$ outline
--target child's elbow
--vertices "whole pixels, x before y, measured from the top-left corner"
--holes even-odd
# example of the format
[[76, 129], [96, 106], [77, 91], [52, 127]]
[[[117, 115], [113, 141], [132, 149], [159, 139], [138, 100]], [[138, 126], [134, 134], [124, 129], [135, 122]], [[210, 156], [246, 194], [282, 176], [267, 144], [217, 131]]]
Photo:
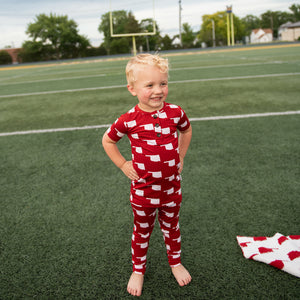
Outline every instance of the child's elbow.
[[102, 138], [102, 145], [105, 149], [105, 145], [107, 144], [107, 137], [108, 139], [107, 134], [106, 132], [105, 132]]

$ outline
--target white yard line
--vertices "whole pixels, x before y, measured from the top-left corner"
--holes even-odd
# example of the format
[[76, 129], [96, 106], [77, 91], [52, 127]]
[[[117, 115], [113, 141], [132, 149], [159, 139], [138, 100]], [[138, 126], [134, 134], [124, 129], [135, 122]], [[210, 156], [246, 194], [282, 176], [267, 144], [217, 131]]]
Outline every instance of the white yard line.
[[[174, 84], [198, 82], [216, 81], [231, 80], [239, 80], [248, 79], [263, 78], [272, 77], [293, 76], [300, 75], [300, 72], [297, 72], [293, 73], [279, 73], [275, 74], [253, 75], [246, 76], [226, 77], [214, 78], [194, 79], [188, 80], [170, 81], [169, 84]], [[91, 88], [69, 89], [65, 90], [49, 91], [40, 92], [26, 93], [16, 94], [4, 95], [0, 95], [0, 98], [21, 97], [30, 96], [41, 95], [50, 94], [67, 93], [78, 92], [87, 91], [100, 90], [107, 89], [120, 88], [124, 88], [127, 86], [125, 85], [113, 85], [115, 86], [111, 86], [95, 87]]]
[[[194, 118], [190, 118], [190, 122], [203, 121], [215, 120], [234, 119], [239, 119], [257, 117], [279, 116], [286, 115], [293, 115], [300, 114], [300, 110], [298, 111], [275, 112], [262, 113], [250, 114], [239, 115], [217, 116], [210, 117]], [[36, 130], [20, 131], [12, 132], [0, 133], [0, 136], [7, 136], [24, 135], [42, 133], [62, 132], [71, 131], [84, 130], [93, 129], [106, 128], [110, 127], [111, 124], [105, 124], [101, 125], [88, 126], [78, 127], [60, 128], [46, 129]]]
[[0, 98], [20, 97], [27, 96], [43, 95], [48, 94], [49, 94], [68, 93], [86, 91], [99, 90], [107, 89], [122, 88], [127, 87], [124, 85], [117, 85], [113, 86], [109, 86], [99, 87], [90, 88], [72, 89], [63, 90], [53, 91], [38, 92], [30, 93], [16, 94], [6, 95], [1, 95]]
[[54, 78], [50, 79], [38, 80], [29, 81], [15, 82], [4, 83], [0, 83], [0, 86], [15, 85], [23, 84], [34, 83], [49, 82], [54, 81], [71, 80], [78, 79], [93, 78], [106, 76], [106, 74], [99, 74], [97, 75], [80, 76], [68, 77]]
[[0, 136], [5, 136], [20, 135], [24, 135], [42, 133], [61, 132], [71, 131], [84, 130], [90, 129], [107, 128], [111, 125], [109, 124], [105, 124], [101, 125], [95, 125], [91, 126], [75, 127], [62, 128], [44, 129], [38, 130], [20, 131], [4, 133], [0, 133]]
[[232, 80], [251, 79], [259, 78], [274, 77], [291, 76], [300, 75], [300, 72], [296, 72], [294, 73], [281, 73], [273, 74], [255, 75], [242, 76], [230, 77], [211, 78], [203, 79], [196, 79], [188, 80], [172, 81], [168, 83], [174, 83], [178, 84], [181, 83], [200, 82], [215, 81]]
[[199, 69], [205, 69], [218, 68], [235, 67], [254, 66], [261, 65], [280, 64], [285, 64], [292, 63], [289, 61], [285, 61], [287, 62], [281, 61], [273, 61], [271, 62], [264, 62], [250, 63], [232, 64], [217, 65], [201, 66], [189, 67], [175, 68], [171, 68], [170, 71], [190, 70]]
[[[287, 62], [281, 61], [272, 61], [270, 62], [264, 62], [248, 63], [220, 65], [199, 66], [193, 67], [191, 67], [171, 68], [170, 71], [192, 70], [201, 69], [223, 68], [230, 67], [236, 67], [253, 66], [262, 65], [283, 64], [288, 64], [299, 62], [297, 61], [295, 62], [291, 61]], [[9, 85], [15, 85], [31, 83], [36, 83], [52, 81], [67, 80], [79, 79], [108, 76], [106, 75], [108, 74], [100, 74], [96, 75], [79, 76], [73, 77], [65, 77], [49, 79], [41, 79], [28, 81], [12, 82], [8, 82], [0, 83], [0, 85], [4, 86]], [[72, 73], [69, 71], [65, 72], [50, 73], [52, 74], [50, 75], [60, 75], [64, 73]], [[5, 79], [5, 78], [0, 80], [0, 82], [3, 81], [10, 80], [18, 77], [10, 77], [12, 78]], [[114, 73], [114, 75], [122, 75], [123, 73], [119, 72], [121, 73]], [[80, 71], [76, 71], [76, 72], [82, 72], [82, 70], [78, 70]], [[24, 74], [21, 76], [24, 77]], [[74, 73], [75, 71], [71, 71]]]
[[238, 115], [220, 116], [205, 117], [199, 118], [189, 118], [190, 121], [204, 121], [215, 120], [234, 119], [239, 119], [246, 118], [259, 117], [278, 116], [287, 115], [291, 115], [300, 114], [300, 109], [299, 111], [295, 111], [277, 112], [272, 112], [262, 113], [250, 114]]

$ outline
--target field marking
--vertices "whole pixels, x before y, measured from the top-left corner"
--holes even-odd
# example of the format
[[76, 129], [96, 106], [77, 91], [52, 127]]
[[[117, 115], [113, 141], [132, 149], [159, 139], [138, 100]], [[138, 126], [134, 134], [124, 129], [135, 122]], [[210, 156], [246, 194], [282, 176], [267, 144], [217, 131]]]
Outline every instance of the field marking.
[[300, 44], [298, 43], [297, 44], [279, 45], [270, 45], [260, 46], [256, 46], [241, 48], [233, 48], [219, 49], [203, 50], [183, 52], [173, 53], [169, 53], [162, 56], [178, 56], [204, 54], [216, 53], [229, 52], [245, 51], [258, 50], [274, 49], [279, 48], [298, 47], [300, 46]]
[[296, 75], [300, 75], [300, 72], [297, 72], [293, 73], [281, 73], [273, 74], [255, 75], [248, 75], [244, 76], [228, 77], [213, 78], [199, 79], [194, 79], [188, 80], [172, 81], [168, 83], [170, 83], [174, 84], [174, 83], [178, 84], [179, 83], [201, 82], [213, 81], [232, 80], [250, 79], [261, 78], [272, 77], [291, 76]]
[[[231, 52], [242, 51], [260, 50], [281, 48], [300, 47], [299, 43], [295, 44], [273, 45], [268, 45], [262, 46], [260, 45], [241, 48], [237, 47], [238, 48], [233, 48], [229, 47], [224, 49], [194, 50], [181, 52], [171, 53], [163, 53], [160, 55], [167, 57], [177, 56], [190, 55], [197, 55], [213, 53]], [[120, 61], [129, 60], [130, 56], [124, 56], [126, 57], [107, 58], [103, 57], [103, 58], [75, 61], [69, 62], [47, 63], [44, 64], [42, 63], [35, 65], [27, 65], [4, 67], [0, 68], [0, 72], [3, 71], [10, 70], [25, 69], [34, 68], [47, 67], [60, 66], [69, 65], [84, 64], [101, 62]]]
[[[199, 82], [215, 81], [230, 80], [252, 79], [259, 78], [276, 77], [287, 76], [291, 76], [300, 75], [300, 72], [296, 72], [294, 73], [280, 73], [274, 74], [254, 75], [244, 76], [228, 77], [212, 78], [196, 79], [186, 80], [174, 81], [170, 81], [169, 84], [172, 84]], [[91, 88], [70, 89], [64, 90], [50, 91], [40, 92], [26, 93], [16, 94], [4, 95], [0, 95], [0, 98], [21, 97], [29, 96], [42, 95], [48, 94], [69, 93], [75, 92], [90, 91], [119, 88], [124, 88], [127, 86], [125, 85], [116, 85], [114, 86], [95, 87]]]
[[55, 81], [69, 80], [78, 79], [92, 78], [96, 77], [100, 77], [107, 76], [106, 74], [101, 74], [97, 75], [93, 75], [81, 76], [68, 77], [54, 78], [50, 79], [36, 80], [28, 81], [14, 82], [4, 83], [0, 83], [0, 86], [15, 85], [21, 84], [36, 83], [46, 82]]
[[[252, 66], [270, 65], [277, 64], [291, 64], [300, 62], [300, 61], [291, 61], [287, 62], [283, 61], [271, 61], [269, 62], [265, 62], [247, 63], [220, 65], [199, 66], [193, 67], [172, 68], [171, 67], [170, 72], [174, 71], [189, 70], [205, 69], [226, 68]], [[124, 74], [120, 72], [118, 73], [108, 74], [88, 75], [84, 76], [64, 77], [59, 78], [43, 79], [33, 80], [29, 81], [9, 82], [3, 82], [6, 80], [10, 80], [13, 78], [4, 79], [0, 80], [0, 86], [15, 85], [33, 83], [38, 83], [52, 81], [68, 80], [79, 79], [92, 78], [115, 75], [120, 75]], [[57, 72], [59, 73], [52, 73], [51, 75], [59, 74], [59, 75], [63, 73], [61, 72]], [[70, 73], [70, 71], [69, 71], [65, 73]], [[79, 71], [77, 72], [81, 72], [83, 71]]]
[[248, 63], [235, 64], [221, 65], [217, 65], [203, 66], [189, 67], [175, 68], [171, 68], [170, 71], [190, 70], [199, 69], [205, 69], [218, 68], [235, 67], [254, 66], [261, 65], [280, 64], [288, 64], [292, 62], [288, 61], [285, 61], [287, 62], [281, 61], [272, 61], [270, 62], [266, 62]]
[[109, 86], [99, 87], [90, 88], [72, 89], [63, 90], [51, 91], [40, 92], [28, 93], [18, 94], [4, 95], [0, 95], [0, 98], [2, 98], [18, 97], [27, 96], [42, 95], [49, 94], [68, 93], [86, 91], [101, 90], [106, 89], [123, 88], [127, 86], [125, 85], [117, 85], [113, 86]]
[[277, 112], [258, 113], [252, 114], [234, 115], [224, 116], [214, 116], [210, 117], [194, 118], [189, 118], [190, 121], [203, 121], [216, 120], [235, 119], [239, 119], [257, 117], [263, 117], [274, 116], [291, 115], [300, 114], [300, 110], [296, 111]]
[[72, 131], [82, 130], [95, 129], [103, 128], [107, 128], [111, 126], [111, 124], [104, 124], [102, 125], [97, 125], [78, 127], [60, 128], [46, 129], [36, 130], [22, 131], [8, 132], [4, 133], [0, 133], [0, 136], [5, 136], [24, 135], [41, 133], [63, 132]]
[[[192, 118], [188, 119], [192, 122], [203, 121], [217, 120], [240, 119], [258, 117], [280, 116], [287, 115], [293, 115], [300, 114], [300, 110], [296, 111], [276, 112], [259, 113], [251, 114], [236, 115], [220, 116], [205, 117], [197, 118]], [[111, 124], [103, 124], [101, 125], [97, 125], [78, 127], [61, 128], [45, 129], [38, 130], [18, 131], [12, 132], [0, 133], [0, 136], [11, 136], [20, 135], [37, 134], [44, 133], [63, 132], [72, 131], [85, 130], [92, 129], [107, 128], [111, 126]]]

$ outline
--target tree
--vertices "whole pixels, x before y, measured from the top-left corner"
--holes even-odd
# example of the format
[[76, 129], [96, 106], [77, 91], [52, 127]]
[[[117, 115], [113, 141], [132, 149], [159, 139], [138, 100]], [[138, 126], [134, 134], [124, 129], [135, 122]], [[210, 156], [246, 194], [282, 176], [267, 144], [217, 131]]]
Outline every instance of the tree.
[[99, 56], [103, 56], [107, 54], [106, 49], [102, 46], [98, 46], [100, 47], [89, 47], [86, 52], [86, 56], [88, 57]]
[[246, 30], [247, 35], [250, 35], [251, 31], [258, 28], [269, 28], [273, 30], [273, 34], [276, 39], [278, 36], [278, 28], [283, 24], [290, 22], [296, 22], [300, 20], [300, 4], [294, 4], [288, 8], [294, 13], [278, 11], [272, 11], [268, 10], [260, 16], [260, 18], [252, 15], [248, 15], [242, 19]]
[[288, 22], [289, 21], [293, 22], [293, 15], [289, 13], [285, 12], [277, 11], [267, 11], [261, 15], [261, 27], [264, 28], [271, 28], [273, 31], [273, 35], [276, 39], [278, 36], [278, 28], [283, 24]]
[[261, 21], [259, 17], [252, 15], [247, 15], [247, 16], [241, 19], [241, 20], [243, 23], [245, 28], [245, 32], [247, 36], [249, 36], [254, 28], [255, 29], [262, 27], [261, 26]]
[[293, 12], [292, 17], [292, 21], [295, 22], [300, 21], [300, 4], [294, 4], [288, 8]]
[[215, 31], [216, 45], [224, 44], [222, 40], [227, 40], [223, 38], [222, 28], [224, 27], [223, 24], [222, 16], [223, 12], [217, 12], [217, 13], [210, 15], [203, 15], [202, 18], [202, 23], [200, 31], [197, 37], [200, 41], [205, 43], [209, 46], [213, 46], [212, 24], [212, 20], [214, 20], [215, 26]]
[[[198, 35], [198, 39], [203, 42], [212, 47], [213, 38], [212, 37], [212, 20], [214, 20], [215, 26], [215, 33], [216, 45], [227, 45], [227, 11], [221, 11], [211, 15], [204, 15], [202, 18], [202, 24], [200, 32]], [[242, 40], [245, 35], [246, 31], [245, 30], [245, 26], [239, 18], [233, 14], [234, 32], [235, 40], [237, 41]]]
[[160, 42], [161, 50], [169, 50], [174, 48], [172, 44], [172, 39], [167, 35], [166, 35], [162, 38], [161, 38]]
[[[143, 47], [143, 49], [145, 49], [148, 51], [153, 50], [157, 50], [158, 46], [159, 48], [160, 40], [161, 40], [159, 28], [157, 23], [155, 23], [156, 33], [155, 35], [151, 35], [143, 36], [139, 37], [139, 42]], [[153, 19], [148, 19], [150, 18], [146, 19], [143, 19], [139, 24], [141, 32], [152, 32], [154, 31], [153, 26]]]
[[61, 16], [51, 13], [49, 16], [42, 14], [36, 16], [35, 22], [29, 24], [26, 33], [33, 39], [31, 43], [25, 42], [23, 46], [26, 53], [26, 51], [38, 46], [38, 50], [43, 52], [46, 48], [48, 50], [47, 55], [43, 55], [51, 59], [72, 58], [84, 56], [86, 50], [90, 43], [87, 37], [79, 35], [76, 22], [68, 19], [68, 16]]
[[[101, 15], [101, 22], [98, 28], [99, 32], [104, 34], [104, 41], [102, 45], [106, 48], [108, 54], [126, 53], [130, 52], [130, 48], [131, 38], [127, 37], [111, 37], [110, 26], [110, 16], [109, 12]], [[122, 10], [118, 11], [114, 11], [112, 21], [113, 19], [113, 34], [120, 34], [129, 33], [129, 30], [133, 30], [137, 30], [136, 25], [138, 23], [131, 19], [134, 18], [132, 14], [129, 15], [126, 11]], [[132, 31], [130, 32], [136, 32]]]
[[194, 45], [195, 38], [196, 36], [193, 32], [192, 28], [191, 27], [188, 23], [183, 23], [182, 27], [183, 29], [181, 36], [182, 42], [182, 47], [185, 48], [192, 48]]
[[0, 51], [0, 65], [7, 64], [12, 64], [12, 59], [8, 52], [4, 50]]
[[22, 62], [26, 62], [41, 61], [50, 60], [53, 56], [54, 52], [50, 45], [45, 45], [40, 41], [25, 41], [22, 46], [22, 49], [19, 54], [22, 60]]
[[[133, 33], [152, 32], [153, 30], [153, 23], [152, 19], [144, 19], [139, 23], [131, 12], [127, 12], [124, 10], [121, 10], [112, 12], [113, 32], [115, 34]], [[98, 28], [98, 30], [104, 34], [104, 41], [102, 45], [106, 48], [108, 54], [129, 53], [131, 49], [132, 45], [132, 37], [111, 37], [110, 26], [110, 13], [106, 13], [101, 16], [101, 22]], [[156, 35], [146, 36], [136, 36], [136, 47], [142, 46], [144, 49], [155, 50], [159, 43], [160, 37], [158, 25], [156, 23]]]

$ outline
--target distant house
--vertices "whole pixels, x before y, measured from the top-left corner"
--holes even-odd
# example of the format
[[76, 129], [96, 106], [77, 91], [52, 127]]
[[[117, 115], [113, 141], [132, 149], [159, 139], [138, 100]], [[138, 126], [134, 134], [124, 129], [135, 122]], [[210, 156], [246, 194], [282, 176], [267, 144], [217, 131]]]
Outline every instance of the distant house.
[[179, 37], [175, 37], [172, 42], [172, 45], [175, 47], [180, 47], [181, 45], [181, 43]]
[[272, 42], [273, 40], [273, 31], [270, 29], [264, 29], [258, 28], [260, 29], [253, 29], [250, 36], [250, 43], [265, 43]]
[[289, 22], [286, 23], [281, 25], [278, 30], [278, 34], [279, 40], [284, 41], [297, 41], [300, 36], [300, 22], [293, 23]]

